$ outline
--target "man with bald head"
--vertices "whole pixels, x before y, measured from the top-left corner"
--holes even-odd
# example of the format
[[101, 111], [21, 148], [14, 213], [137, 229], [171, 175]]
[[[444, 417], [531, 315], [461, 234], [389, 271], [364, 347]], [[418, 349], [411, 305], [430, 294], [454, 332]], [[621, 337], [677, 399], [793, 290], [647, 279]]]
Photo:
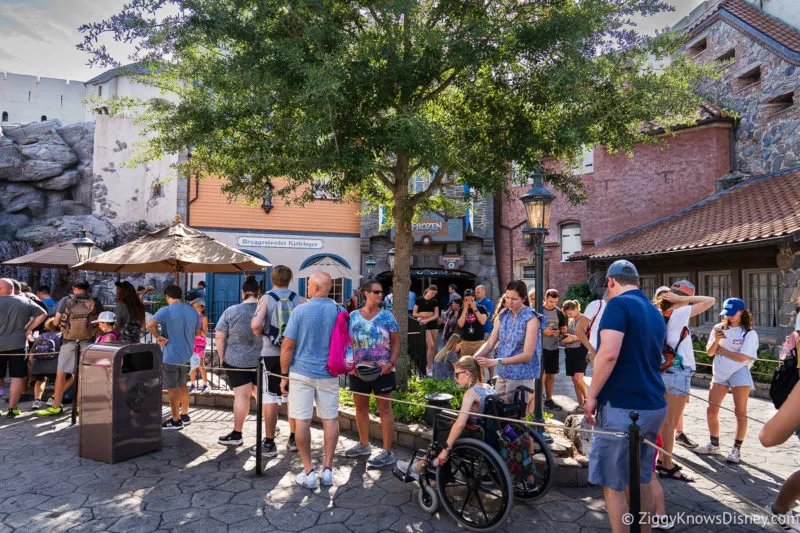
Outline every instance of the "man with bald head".
[[0, 355], [0, 376], [5, 374], [7, 368], [12, 380], [10, 389], [8, 418], [14, 418], [20, 414], [18, 403], [24, 387], [24, 381], [28, 375], [28, 370], [24, 355], [27, 340], [33, 341], [33, 330], [41, 324], [47, 316], [46, 312], [35, 303], [27, 298], [14, 296], [14, 286], [11, 279], [0, 279], [0, 353], [9, 355]]
[[[288, 391], [289, 399], [289, 417], [296, 419], [296, 442], [304, 468], [296, 477], [296, 483], [313, 490], [317, 485], [317, 473], [312, 469], [311, 452], [311, 433], [310, 428], [315, 402], [317, 415], [323, 422], [325, 456], [320, 476], [322, 485], [333, 485], [332, 464], [339, 433], [338, 416], [338, 378], [332, 376], [327, 369], [332, 333], [341, 308], [328, 296], [332, 285], [331, 275], [319, 271], [309, 278], [307, 288], [307, 301], [293, 310], [285, 330], [281, 348], [281, 372], [293, 379]], [[283, 379], [280, 385], [285, 395], [289, 380]]]

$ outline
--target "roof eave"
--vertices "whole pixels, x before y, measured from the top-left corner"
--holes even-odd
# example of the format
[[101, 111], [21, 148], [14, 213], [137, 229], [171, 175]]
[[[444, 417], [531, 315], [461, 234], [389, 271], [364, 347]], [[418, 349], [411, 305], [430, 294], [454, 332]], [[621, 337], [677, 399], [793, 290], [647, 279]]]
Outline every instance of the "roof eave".
[[647, 253], [627, 254], [621, 254], [610, 256], [605, 256], [597, 257], [590, 255], [567, 258], [567, 261], [573, 262], [594, 261], [614, 261], [620, 259], [651, 258], [656, 258], [664, 256], [721, 251], [728, 249], [742, 249], [758, 247], [780, 241], [791, 237], [791, 232], [787, 234], [760, 239], [688, 248], [673, 250], [665, 250]]

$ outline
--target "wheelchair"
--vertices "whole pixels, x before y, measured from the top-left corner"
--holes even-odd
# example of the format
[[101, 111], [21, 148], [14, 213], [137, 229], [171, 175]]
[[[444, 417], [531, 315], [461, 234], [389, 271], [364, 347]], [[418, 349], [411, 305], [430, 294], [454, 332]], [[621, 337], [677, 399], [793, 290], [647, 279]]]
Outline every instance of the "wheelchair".
[[[489, 531], [501, 525], [510, 512], [515, 498], [530, 501], [540, 498], [549, 490], [554, 473], [555, 464], [550, 449], [538, 428], [521, 423], [503, 421], [474, 416], [465, 428], [460, 438], [456, 440], [445, 463], [437, 467], [433, 466], [433, 461], [444, 446], [450, 430], [458, 416], [457, 412], [444, 410], [434, 418], [432, 444], [426, 449], [417, 451], [405, 471], [394, 467], [393, 474], [405, 483], [415, 481], [420, 485], [417, 497], [420, 508], [433, 515], [441, 505], [458, 524], [472, 531]], [[514, 393], [511, 404], [506, 404], [496, 396], [486, 397], [483, 414], [521, 420], [525, 417], [526, 404], [524, 392], [534, 392], [526, 387], [519, 387]], [[414, 464], [423, 459], [425, 466], [416, 479], [411, 473]]]

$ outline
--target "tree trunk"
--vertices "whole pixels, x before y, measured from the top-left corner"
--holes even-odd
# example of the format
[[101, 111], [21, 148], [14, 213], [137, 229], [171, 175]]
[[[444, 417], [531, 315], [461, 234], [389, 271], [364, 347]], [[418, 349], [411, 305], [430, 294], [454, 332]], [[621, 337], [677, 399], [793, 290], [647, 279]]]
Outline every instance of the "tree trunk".
[[397, 387], [402, 390], [406, 390], [409, 377], [410, 361], [408, 347], [408, 295], [410, 288], [410, 263], [413, 250], [413, 236], [411, 230], [412, 211], [408, 205], [408, 186], [407, 165], [402, 165], [402, 158], [399, 157], [395, 181], [397, 185], [395, 196], [394, 216], [395, 220], [395, 262], [393, 282], [393, 310], [400, 327], [400, 351], [396, 367]]

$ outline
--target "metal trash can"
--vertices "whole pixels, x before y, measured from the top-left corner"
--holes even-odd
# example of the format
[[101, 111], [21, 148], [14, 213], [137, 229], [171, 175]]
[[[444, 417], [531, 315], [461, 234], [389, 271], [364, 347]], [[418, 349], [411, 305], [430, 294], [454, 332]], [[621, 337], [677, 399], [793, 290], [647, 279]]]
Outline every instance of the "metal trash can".
[[158, 344], [130, 344], [105, 343], [90, 345], [82, 356], [79, 375], [81, 400], [80, 407], [79, 456], [107, 463], [114, 463], [160, 449], [162, 436], [161, 417], [162, 404], [161, 381], [162, 352]]

